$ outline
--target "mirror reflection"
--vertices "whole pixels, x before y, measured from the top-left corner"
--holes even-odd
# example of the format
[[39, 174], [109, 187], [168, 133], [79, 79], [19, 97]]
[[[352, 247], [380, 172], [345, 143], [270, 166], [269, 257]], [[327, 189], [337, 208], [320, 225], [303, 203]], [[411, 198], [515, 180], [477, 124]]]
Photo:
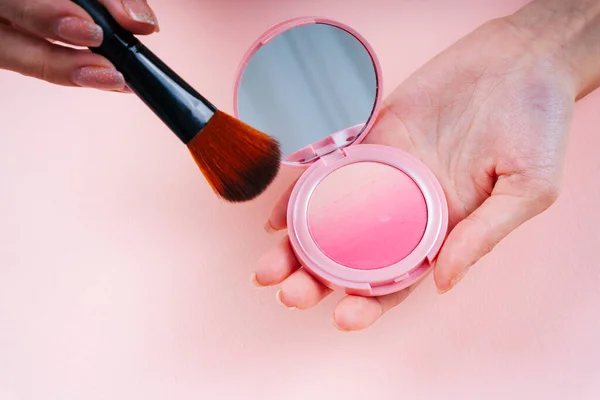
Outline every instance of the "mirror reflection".
[[238, 95], [238, 109], [240, 119], [279, 140], [285, 157], [336, 132], [368, 122], [374, 108], [377, 92], [377, 78], [373, 61], [366, 48], [351, 34], [339, 28], [324, 24], [312, 24], [293, 28], [280, 34], [258, 50], [250, 60], [243, 74]]

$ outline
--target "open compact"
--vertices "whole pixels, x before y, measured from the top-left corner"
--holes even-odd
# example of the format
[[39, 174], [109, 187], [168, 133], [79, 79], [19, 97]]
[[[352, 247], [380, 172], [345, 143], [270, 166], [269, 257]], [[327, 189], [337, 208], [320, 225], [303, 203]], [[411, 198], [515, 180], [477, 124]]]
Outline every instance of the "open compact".
[[287, 219], [290, 242], [303, 267], [322, 283], [331, 288], [362, 296], [379, 296], [399, 291], [418, 281], [429, 271], [446, 235], [448, 220], [447, 203], [441, 186], [430, 170], [412, 155], [391, 147], [373, 144], [361, 144], [375, 122], [382, 100], [382, 70], [372, 48], [360, 34], [342, 23], [322, 18], [296, 18], [273, 27], [255, 42], [243, 58], [235, 84], [234, 111], [237, 118], [276, 138], [281, 143], [284, 165], [306, 169], [295, 185], [289, 201]]

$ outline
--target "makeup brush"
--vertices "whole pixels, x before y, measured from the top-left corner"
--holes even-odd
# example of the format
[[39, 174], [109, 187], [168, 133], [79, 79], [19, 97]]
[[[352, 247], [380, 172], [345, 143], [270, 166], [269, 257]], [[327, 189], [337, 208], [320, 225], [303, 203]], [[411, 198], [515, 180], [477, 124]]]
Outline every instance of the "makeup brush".
[[118, 24], [103, 5], [94, 0], [71, 0], [76, 4], [83, 8], [102, 29], [104, 37], [103, 42], [99, 47], [89, 48], [92, 52], [104, 56], [122, 73], [128, 86], [177, 136], [188, 148], [193, 158], [207, 180], [217, 194], [230, 202], [241, 202], [251, 200], [263, 192], [274, 179], [279, 169], [281, 156], [279, 143], [271, 137], [259, 131], [218, 109], [182, 79], [129, 32]]

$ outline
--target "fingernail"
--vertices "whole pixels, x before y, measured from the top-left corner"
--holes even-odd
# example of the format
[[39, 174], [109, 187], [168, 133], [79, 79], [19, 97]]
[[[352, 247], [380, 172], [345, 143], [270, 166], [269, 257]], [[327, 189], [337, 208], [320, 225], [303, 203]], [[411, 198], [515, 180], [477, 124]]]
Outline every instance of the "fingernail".
[[354, 332], [354, 330], [350, 328], [344, 328], [339, 325], [337, 321], [335, 315], [335, 311], [332, 316], [332, 321], [333, 325], [338, 331], [343, 332], [349, 333]]
[[74, 45], [82, 46], [97, 47], [101, 45], [103, 40], [103, 32], [100, 26], [97, 25], [92, 22], [76, 17], [66, 17], [59, 20], [54, 27], [54, 32], [61, 40]]
[[347, 332], [347, 330], [343, 329], [338, 325], [336, 320], [335, 318], [335, 314], [333, 314], [332, 317], [332, 322], [334, 327], [338, 330], [343, 332]]
[[462, 281], [465, 276], [468, 272], [470, 268], [469, 267], [462, 270], [462, 271], [451, 278], [447, 287], [439, 289], [438, 290], [439, 293], [442, 294], [449, 292], [452, 289], [461, 281]]
[[275, 233], [276, 231], [276, 230], [272, 225], [269, 219], [265, 224], [264, 227], [265, 231], [270, 234]]
[[257, 275], [254, 271], [251, 276], [251, 281], [253, 285], [260, 288], [265, 287], [259, 283], [257, 279]]
[[116, 90], [110, 90], [116, 93], [127, 94], [131, 94], [134, 92], [127, 86], [124, 87], [124, 88]]
[[117, 92], [127, 94], [131, 94], [134, 92], [128, 87], [130, 86], [126, 85], [121, 89], [118, 89]]
[[450, 285], [442, 287], [438, 286], [437, 289], [438, 294], [444, 294], [448, 292], [451, 288], [452, 287], [448, 286]]
[[282, 289], [279, 289], [276, 293], [276, 300], [278, 303], [280, 305], [290, 310], [294, 310], [298, 308], [294, 306], [288, 306], [285, 304], [283, 302], [281, 298]]
[[459, 282], [463, 280], [464, 276], [465, 277], [469, 270], [469, 268], [465, 268], [465, 269], [451, 279], [450, 285], [451, 287], [455, 287]]
[[159, 27], [157, 17], [149, 6], [146, 0], [122, 0], [122, 3], [126, 11], [131, 18], [138, 22], [151, 25], [154, 27], [155, 32], [159, 32]]
[[72, 78], [72, 82], [78, 86], [103, 90], [123, 90], [126, 86], [125, 80], [122, 74], [113, 68], [105, 67], [81, 67], [75, 71]]

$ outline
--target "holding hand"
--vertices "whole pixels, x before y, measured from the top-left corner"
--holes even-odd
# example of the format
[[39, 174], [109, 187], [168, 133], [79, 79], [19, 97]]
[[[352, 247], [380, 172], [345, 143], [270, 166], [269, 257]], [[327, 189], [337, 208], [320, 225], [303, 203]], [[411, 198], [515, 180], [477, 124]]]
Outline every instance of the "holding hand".
[[[101, 28], [97, 26], [86, 12], [70, 0], [0, 0], [0, 69], [5, 69], [60, 85], [86, 87], [114, 91], [128, 91], [123, 77], [106, 59], [87, 50], [63, 46], [59, 43], [80, 47], [96, 47], [102, 43], [103, 37]], [[159, 30], [156, 16], [145, 0], [99, 0], [122, 26], [133, 33], [147, 35]]]
[[[438, 290], [443, 293], [453, 288], [471, 267], [495, 247], [503, 238], [522, 224], [547, 209], [558, 196], [567, 140], [575, 101], [597, 87], [600, 68], [597, 61], [600, 26], [593, 17], [600, 17], [600, 6], [592, 6], [584, 0], [571, 2], [543, 0], [532, 3], [514, 15], [487, 23], [442, 53], [410, 77], [391, 94], [365, 142], [393, 146], [416, 156], [432, 170], [442, 185], [448, 201], [450, 232], [434, 265], [433, 274]], [[258, 286], [282, 285], [276, 296], [285, 307], [303, 309], [313, 307], [332, 292], [301, 268], [287, 237], [259, 261], [253, 279]], [[332, 317], [340, 330], [360, 330], [372, 324], [387, 311], [400, 303], [414, 290], [414, 286], [394, 294], [372, 298], [346, 295], [337, 306]], [[275, 207], [267, 225], [269, 229], [280, 230], [285, 228], [289, 192]], [[579, 8], [587, 4], [589, 8], [583, 15]]]

